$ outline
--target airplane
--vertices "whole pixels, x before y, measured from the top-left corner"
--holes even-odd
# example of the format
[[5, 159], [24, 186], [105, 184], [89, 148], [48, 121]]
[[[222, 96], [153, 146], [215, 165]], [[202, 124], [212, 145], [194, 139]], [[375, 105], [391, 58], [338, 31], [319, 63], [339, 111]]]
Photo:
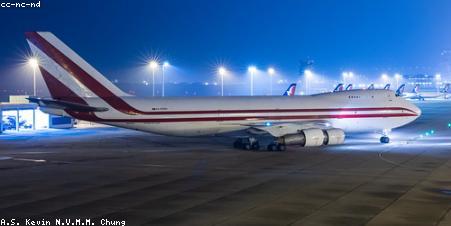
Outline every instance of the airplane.
[[[370, 90], [374, 90], [375, 88], [374, 84], [370, 84], [367, 89]], [[385, 90], [390, 90], [390, 84], [386, 84], [383, 88]]]
[[339, 92], [344, 90], [344, 84], [343, 83], [339, 83], [335, 88], [333, 91], [334, 92]]
[[263, 132], [272, 136], [275, 140], [266, 147], [270, 151], [284, 151], [288, 145], [297, 145], [308, 147], [343, 144], [345, 140], [345, 133], [360, 132], [382, 132], [380, 143], [390, 143], [388, 132], [392, 129], [411, 123], [421, 115], [421, 110], [409, 101], [395, 96], [394, 91], [382, 90], [352, 90], [286, 98], [282, 96], [233, 96], [223, 97], [219, 96], [201, 97], [158, 97], [146, 98], [133, 96], [122, 91], [54, 35], [49, 32], [26, 32], [25, 36], [33, 54], [39, 59], [39, 68], [51, 97], [28, 97], [30, 102], [37, 103], [42, 111], [51, 114], [73, 117], [77, 119], [163, 135], [188, 137], [213, 135], [236, 131], [248, 131], [251, 136], [246, 139], [238, 139], [234, 144], [248, 150], [256, 150], [260, 148], [258, 139], [254, 137], [252, 131]]
[[292, 83], [283, 94], [283, 96], [295, 96], [296, 84], [297, 83]]
[[420, 85], [416, 84], [410, 93], [404, 93], [405, 84], [401, 85], [397, 92], [397, 95], [412, 100], [418, 100], [423, 101], [427, 99], [432, 99], [441, 98], [448, 99], [448, 94], [450, 86], [450, 84], [448, 83], [444, 85], [444, 87], [438, 92], [440, 93], [434, 92], [420, 92]]

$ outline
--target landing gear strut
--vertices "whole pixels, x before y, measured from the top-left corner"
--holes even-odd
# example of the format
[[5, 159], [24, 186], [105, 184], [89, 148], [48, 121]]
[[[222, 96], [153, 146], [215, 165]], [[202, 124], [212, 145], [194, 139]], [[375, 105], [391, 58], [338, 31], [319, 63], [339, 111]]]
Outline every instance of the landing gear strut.
[[258, 150], [261, 148], [257, 139], [253, 137], [241, 137], [243, 138], [239, 138], [233, 143], [234, 148], [238, 149], [251, 150]]
[[388, 135], [391, 131], [390, 129], [384, 129], [382, 132], [382, 137], [380, 139], [380, 143], [385, 144], [389, 143], [390, 141], [390, 139]]

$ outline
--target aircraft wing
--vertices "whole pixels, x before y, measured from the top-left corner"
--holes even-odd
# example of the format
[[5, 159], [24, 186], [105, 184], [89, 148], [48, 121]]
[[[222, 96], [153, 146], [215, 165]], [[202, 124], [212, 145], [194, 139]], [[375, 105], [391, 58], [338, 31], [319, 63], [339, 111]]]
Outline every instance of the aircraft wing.
[[251, 133], [256, 134], [261, 134], [268, 133], [275, 137], [279, 137], [290, 134], [295, 134], [299, 132], [304, 129], [314, 128], [323, 129], [330, 128], [330, 124], [327, 121], [317, 120], [315, 121], [292, 122], [279, 123], [273, 124], [271, 123], [247, 125], [251, 127], [247, 130]]

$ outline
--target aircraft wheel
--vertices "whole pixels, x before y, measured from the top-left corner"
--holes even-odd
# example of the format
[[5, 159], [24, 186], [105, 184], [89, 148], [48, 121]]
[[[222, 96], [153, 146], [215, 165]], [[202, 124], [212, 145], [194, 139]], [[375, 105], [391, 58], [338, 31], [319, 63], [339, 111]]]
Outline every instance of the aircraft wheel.
[[283, 144], [277, 144], [277, 151], [285, 151], [286, 150], [286, 146]]
[[390, 142], [390, 138], [387, 136], [383, 136], [380, 138], [380, 142], [384, 144], [386, 144]]
[[252, 150], [259, 150], [260, 148], [259, 142], [258, 141], [254, 143], [253, 143], [251, 147]]
[[267, 146], [267, 150], [270, 151], [276, 151], [277, 149], [276, 145], [274, 144], [270, 144]]

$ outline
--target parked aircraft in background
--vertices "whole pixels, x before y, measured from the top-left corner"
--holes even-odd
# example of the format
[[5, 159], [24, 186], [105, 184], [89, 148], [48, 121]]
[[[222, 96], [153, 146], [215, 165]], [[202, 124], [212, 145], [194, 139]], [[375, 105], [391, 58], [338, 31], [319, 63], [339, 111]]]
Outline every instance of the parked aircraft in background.
[[348, 84], [348, 85], [345, 90], [348, 91], [353, 89], [353, 84]]
[[296, 87], [296, 83], [292, 83], [283, 94], [283, 96], [295, 96]]
[[337, 92], [342, 91], [344, 90], [344, 86], [343, 83], [339, 83], [341, 84], [338, 84], [334, 90], [333, 91], [333, 92]]
[[401, 85], [397, 92], [396, 92], [398, 96], [401, 96], [407, 99], [425, 101], [423, 100], [430, 99], [438, 99], [442, 98], [444, 99], [448, 99], [448, 94], [450, 86], [449, 82], [448, 84], [445, 84], [443, 88], [438, 91], [440, 92], [435, 92], [431, 91], [427, 92], [421, 92], [420, 89], [420, 85], [418, 84], [415, 85], [411, 92], [405, 93], [403, 92], [405, 88], [405, 84]]
[[[374, 84], [370, 84], [367, 89], [370, 90], [374, 90], [375, 89], [375, 85]], [[385, 90], [390, 90], [390, 84], [386, 84], [383, 88]]]

